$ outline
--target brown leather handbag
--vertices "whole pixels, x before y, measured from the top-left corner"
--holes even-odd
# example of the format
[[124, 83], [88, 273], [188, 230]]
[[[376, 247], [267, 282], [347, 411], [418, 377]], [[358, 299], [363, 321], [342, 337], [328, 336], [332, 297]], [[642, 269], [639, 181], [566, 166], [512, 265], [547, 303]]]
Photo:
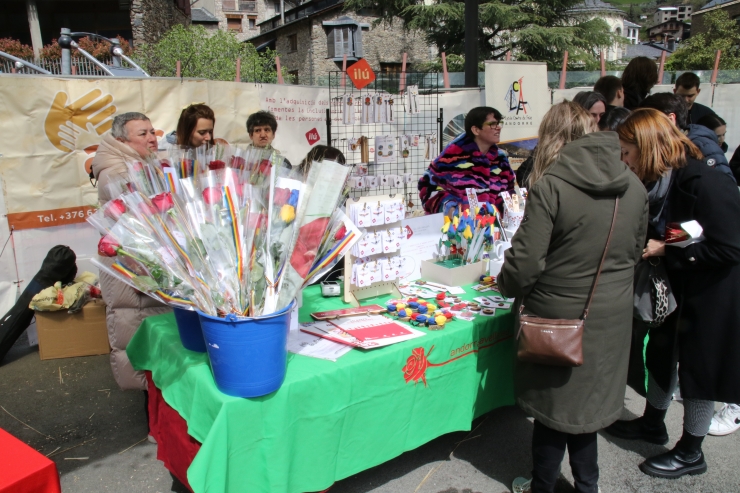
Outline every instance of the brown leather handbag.
[[619, 198], [617, 196], [610, 230], [599, 267], [595, 276], [582, 316], [578, 319], [549, 319], [523, 313], [524, 307], [523, 301], [519, 312], [520, 320], [518, 335], [518, 359], [525, 362], [546, 365], [568, 367], [577, 367], [583, 364], [582, 340], [585, 323], [593, 297], [607, 253], [617, 216]]

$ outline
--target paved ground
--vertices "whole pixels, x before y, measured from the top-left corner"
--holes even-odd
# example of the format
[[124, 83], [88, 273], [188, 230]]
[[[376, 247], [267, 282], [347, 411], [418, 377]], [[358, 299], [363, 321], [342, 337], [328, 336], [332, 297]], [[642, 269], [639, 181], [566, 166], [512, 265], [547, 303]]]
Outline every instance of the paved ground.
[[[112, 378], [107, 356], [41, 361], [35, 348], [29, 348], [24, 335], [0, 368], [0, 426], [55, 461], [59, 470], [64, 493], [91, 493], [186, 492], [156, 459], [156, 445], [147, 443], [143, 392], [120, 391]], [[506, 493], [515, 476], [527, 476], [531, 468], [529, 450], [532, 422], [516, 408], [503, 408], [490, 413], [475, 421], [473, 431], [448, 434], [382, 465], [341, 481], [331, 489], [331, 493]], [[639, 493], [732, 493], [740, 491], [740, 433], [726, 437], [708, 437], [703, 444], [710, 469], [706, 474], [672, 481], [649, 478], [636, 469], [643, 458], [665, 451], [665, 447], [613, 439], [605, 435], [598, 436], [602, 493], [634, 492]], [[675, 402], [670, 408], [667, 421], [672, 447], [680, 435], [683, 406]], [[641, 413], [645, 401], [629, 389], [625, 402], [625, 417]], [[572, 478], [566, 461], [557, 493], [573, 492]]]

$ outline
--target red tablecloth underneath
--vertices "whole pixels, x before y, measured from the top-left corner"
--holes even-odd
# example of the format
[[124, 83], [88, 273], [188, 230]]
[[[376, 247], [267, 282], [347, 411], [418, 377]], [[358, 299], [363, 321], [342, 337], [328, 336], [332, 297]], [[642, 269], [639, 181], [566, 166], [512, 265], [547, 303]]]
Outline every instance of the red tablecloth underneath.
[[5, 431], [0, 428], [0, 493], [61, 493], [60, 480], [55, 463]]
[[201, 444], [187, 433], [187, 422], [170, 406], [166, 402], [162, 396], [161, 390], [156, 387], [151, 377], [151, 372], [145, 372], [148, 384], [148, 407], [150, 434], [157, 440], [157, 458], [162, 461], [167, 469], [182, 483], [192, 490], [187, 479], [187, 470], [201, 446]]

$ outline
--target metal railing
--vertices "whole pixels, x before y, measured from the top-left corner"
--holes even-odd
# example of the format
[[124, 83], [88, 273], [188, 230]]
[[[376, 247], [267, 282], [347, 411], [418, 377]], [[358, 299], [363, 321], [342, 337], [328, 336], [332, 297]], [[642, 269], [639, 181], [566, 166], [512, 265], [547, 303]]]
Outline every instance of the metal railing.
[[[92, 76], [106, 76], [108, 75], [90, 60], [83, 58], [73, 58], [72, 63], [77, 75]], [[62, 75], [61, 59], [56, 60], [42, 59], [35, 63], [32, 58], [25, 60], [36, 65], [50, 72], [54, 75]], [[5, 73], [12, 73], [13, 62], [0, 58], [0, 72]], [[31, 74], [36, 74], [37, 72], [28, 68], [24, 68], [16, 71], [16, 73]], [[105, 64], [111, 64], [111, 58], [102, 62]]]

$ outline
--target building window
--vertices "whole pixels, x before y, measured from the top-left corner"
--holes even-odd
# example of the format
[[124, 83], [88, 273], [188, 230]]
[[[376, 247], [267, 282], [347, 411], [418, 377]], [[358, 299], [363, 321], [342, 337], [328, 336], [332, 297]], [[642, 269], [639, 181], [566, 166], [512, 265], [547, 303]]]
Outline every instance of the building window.
[[[389, 74], [400, 74], [402, 67], [402, 63], [396, 62], [380, 62], [380, 73]], [[407, 71], [410, 69], [407, 65]]]
[[288, 36], [288, 51], [289, 53], [298, 51], [298, 43], [297, 34], [293, 34]]
[[281, 5], [279, 1], [275, 1], [273, 7], [275, 14], [275, 15], [279, 15], [281, 13], [281, 9], [280, 7]]
[[251, 17], [248, 20], [248, 25], [250, 30], [252, 30], [256, 28], [256, 19]]
[[330, 30], [327, 38], [328, 58], [342, 58], [345, 54], [349, 57], [360, 58], [363, 56], [362, 48], [361, 29], [357, 26], [337, 26]]
[[226, 20], [227, 20], [227, 30], [230, 31], [240, 33], [242, 32], [242, 16], [228, 16]]
[[291, 83], [296, 85], [299, 83], [298, 80], [298, 70], [291, 70], [293, 71], [289, 71], [288, 74], [290, 77], [290, 79]]

